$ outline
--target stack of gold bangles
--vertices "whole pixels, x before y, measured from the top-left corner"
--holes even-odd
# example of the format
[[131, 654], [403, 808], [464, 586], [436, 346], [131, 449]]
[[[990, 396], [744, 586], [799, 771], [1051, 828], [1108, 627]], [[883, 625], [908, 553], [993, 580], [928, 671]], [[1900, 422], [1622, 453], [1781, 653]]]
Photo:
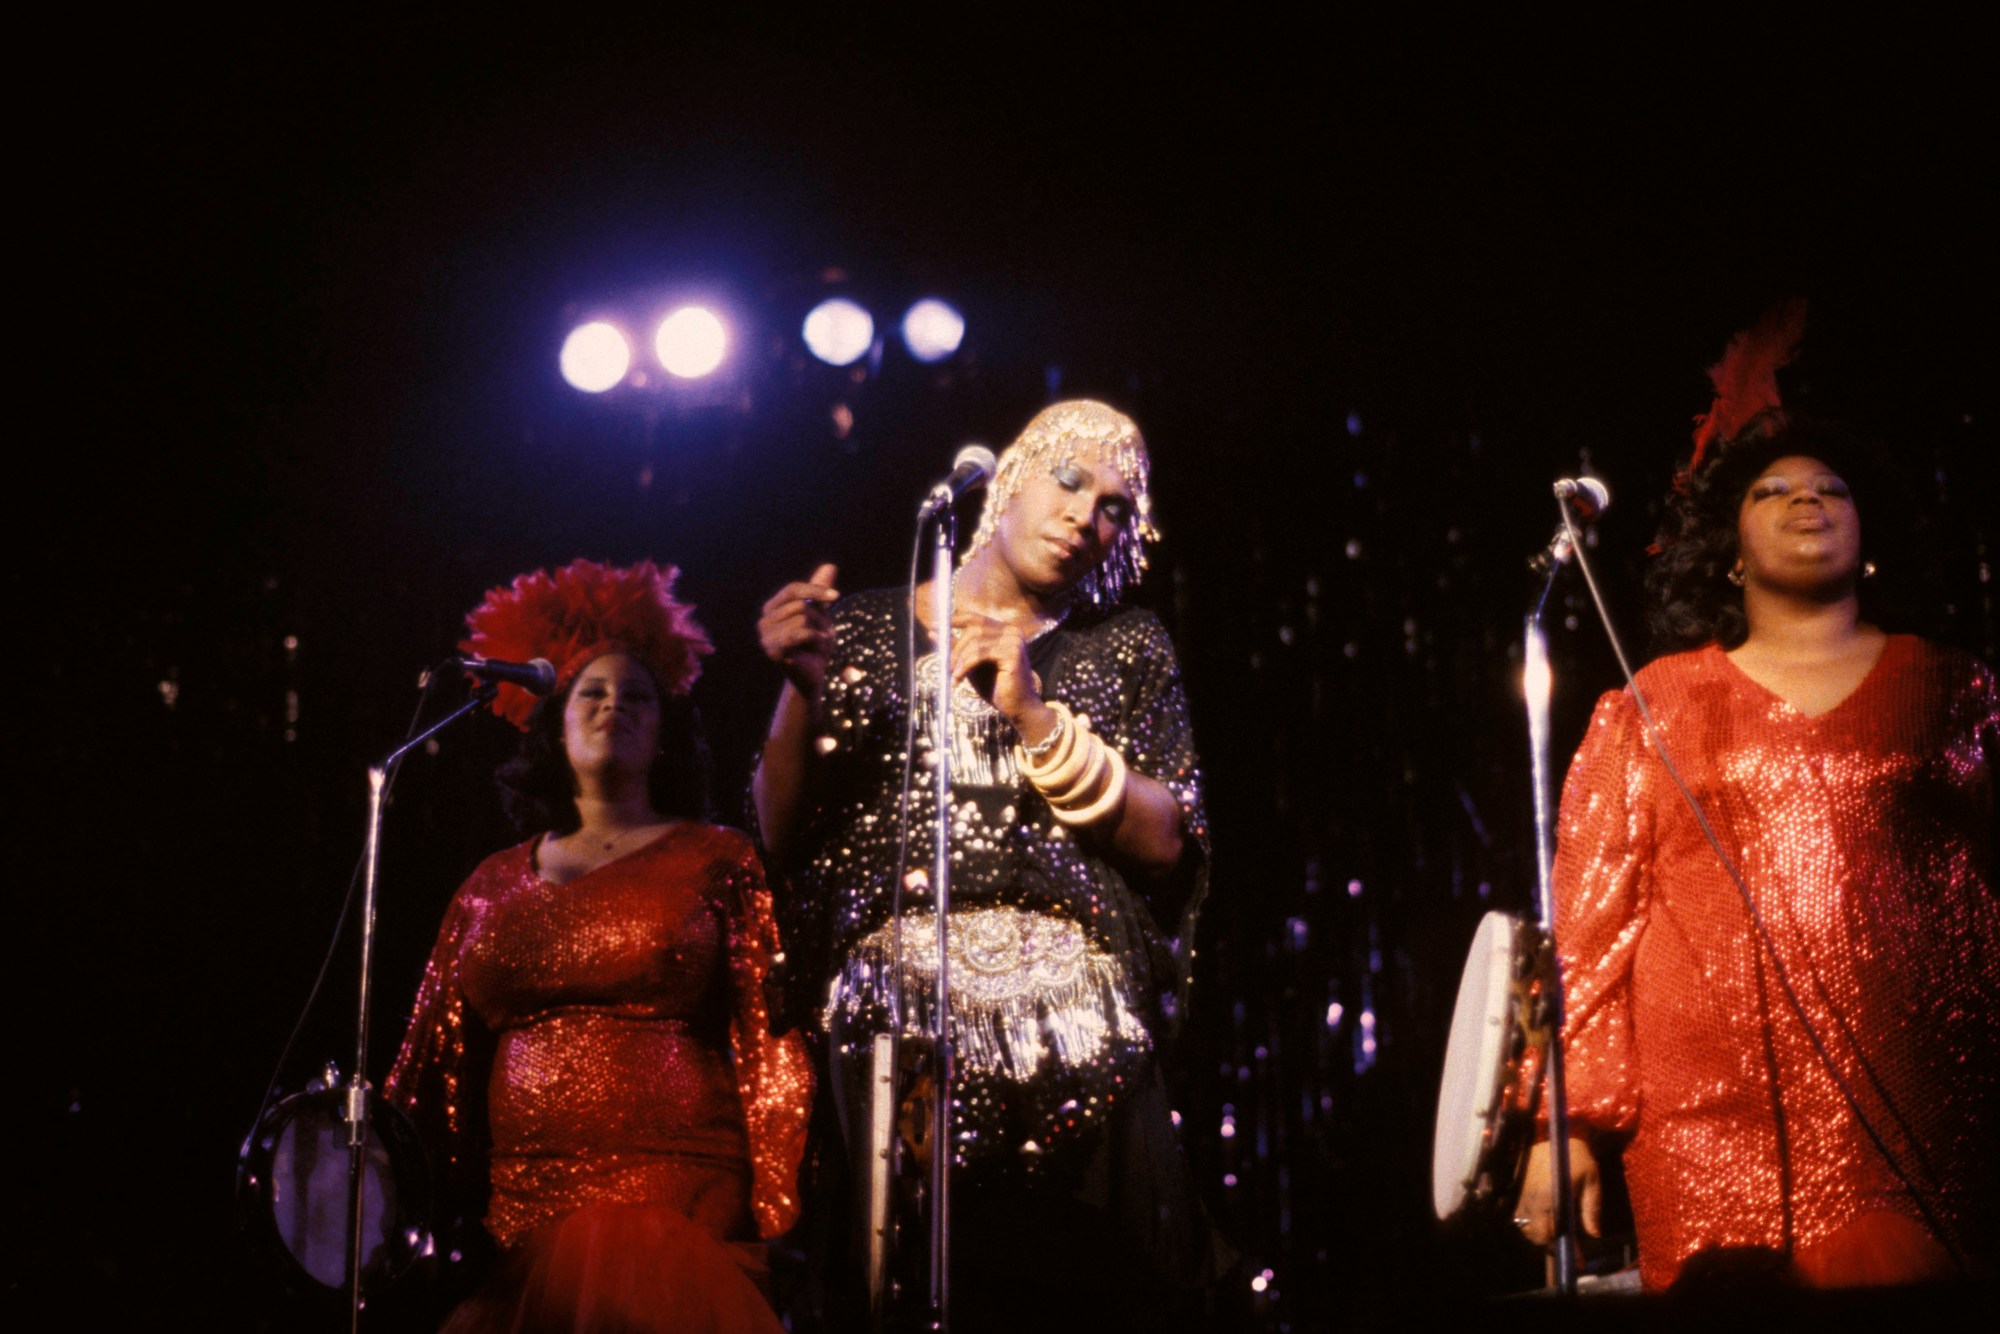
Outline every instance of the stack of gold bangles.
[[1016, 753], [1020, 768], [1049, 804], [1057, 820], [1077, 827], [1095, 822], [1118, 808], [1127, 786], [1128, 768], [1121, 754], [1090, 731], [1087, 718], [1078, 718], [1061, 702], [1048, 701], [1058, 718], [1054, 730], [1033, 748], [1017, 744]]

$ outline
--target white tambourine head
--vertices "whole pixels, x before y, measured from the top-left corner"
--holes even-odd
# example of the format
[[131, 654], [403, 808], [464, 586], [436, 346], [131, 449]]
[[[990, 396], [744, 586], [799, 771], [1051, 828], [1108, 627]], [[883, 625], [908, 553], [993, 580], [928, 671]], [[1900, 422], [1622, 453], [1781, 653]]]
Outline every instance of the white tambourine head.
[[1439, 1099], [1434, 1141], [1433, 1170], [1434, 1209], [1440, 1221], [1452, 1218], [1464, 1208], [1474, 1193], [1483, 1154], [1496, 1119], [1513, 1025], [1510, 990], [1521, 925], [1517, 918], [1498, 911], [1484, 915], [1470, 949], [1455, 1003]]

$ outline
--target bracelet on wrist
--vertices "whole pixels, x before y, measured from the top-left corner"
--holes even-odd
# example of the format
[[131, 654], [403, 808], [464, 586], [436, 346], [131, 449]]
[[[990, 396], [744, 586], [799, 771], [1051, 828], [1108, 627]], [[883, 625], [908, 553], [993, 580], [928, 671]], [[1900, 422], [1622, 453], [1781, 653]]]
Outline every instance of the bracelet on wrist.
[[1050, 752], [1056, 749], [1066, 738], [1070, 730], [1072, 717], [1067, 707], [1058, 702], [1050, 702], [1049, 706], [1056, 716], [1055, 724], [1042, 740], [1032, 745], [1022, 742], [1017, 748], [1026, 768], [1040, 768], [1053, 763], [1049, 758]]
[[1126, 791], [1129, 775], [1128, 767], [1122, 756], [1114, 747], [1099, 742], [1108, 759], [1109, 776], [1096, 800], [1080, 807], [1068, 808], [1052, 805], [1052, 810], [1058, 821], [1067, 825], [1082, 826], [1095, 823], [1118, 808]]
[[1043, 793], [1067, 791], [1074, 786], [1090, 762], [1097, 741], [1085, 721], [1071, 715], [1065, 728], [1065, 738], [1046, 759], [1038, 763], [1031, 761], [1023, 765], [1023, 771], [1033, 785]]

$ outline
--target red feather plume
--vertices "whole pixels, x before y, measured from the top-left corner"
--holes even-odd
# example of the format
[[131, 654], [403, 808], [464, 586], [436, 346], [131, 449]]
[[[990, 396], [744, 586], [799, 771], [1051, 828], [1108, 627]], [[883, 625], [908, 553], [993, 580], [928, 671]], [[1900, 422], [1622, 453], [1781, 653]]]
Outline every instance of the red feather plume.
[[1804, 332], [1807, 304], [1803, 299], [1789, 299], [1770, 308], [1756, 324], [1734, 336], [1720, 361], [1707, 371], [1717, 394], [1708, 413], [1697, 416], [1693, 454], [1686, 471], [1689, 476], [1699, 467], [1709, 446], [1715, 442], [1731, 438], [1759, 412], [1782, 406], [1776, 372], [1791, 362]]
[[[478, 656], [520, 662], [544, 657], [558, 669], [558, 689], [566, 687], [589, 661], [610, 652], [625, 652], [645, 664], [667, 695], [686, 695], [700, 674], [700, 657], [713, 652], [713, 644], [695, 619], [693, 607], [671, 596], [679, 570], [645, 561], [621, 568], [580, 559], [550, 575], [543, 570], [521, 575], [508, 586], [494, 588], [467, 617], [468, 638], [459, 644], [462, 651]], [[525, 731], [537, 699], [522, 687], [502, 683], [492, 704], [495, 712]]]

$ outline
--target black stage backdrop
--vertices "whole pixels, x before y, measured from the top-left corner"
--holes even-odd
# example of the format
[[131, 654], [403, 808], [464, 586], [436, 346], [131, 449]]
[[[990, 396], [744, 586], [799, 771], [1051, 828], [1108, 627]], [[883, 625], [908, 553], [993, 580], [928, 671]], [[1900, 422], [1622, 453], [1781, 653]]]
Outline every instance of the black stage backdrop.
[[[1531, 897], [1526, 745], [1516, 686], [1527, 558], [1556, 523], [1550, 480], [1591, 468], [1617, 497], [1595, 549], [1616, 617], [1642, 643], [1637, 585], [1661, 496], [1726, 337], [1784, 295], [1815, 303], [1795, 396], [1887, 440], [1930, 514], [1940, 574], [1924, 586], [1934, 631], [1993, 658], [1993, 155], [1968, 35], [1770, 31], [1725, 54], [1707, 31], [1555, 34], [1096, 28], [1023, 17], [974, 36], [576, 19], [495, 28], [486, 16], [406, 13], [304, 25], [107, 26], [54, 47], [24, 142], [21, 338], [13, 653], [27, 818], [17, 823], [10, 1302], [81, 1327], [299, 1328], [312, 1317], [275, 1301], [236, 1242], [234, 1156], [331, 933], [361, 838], [365, 767], [401, 736], [421, 668], [452, 650], [462, 614], [495, 582], [579, 556], [673, 561], [719, 645], [699, 689], [726, 803], [735, 803], [778, 680], [754, 644], [755, 609], [774, 587], [830, 559], [849, 589], [901, 578], [913, 501], [967, 438], [1000, 444], [1051, 396], [1100, 395], [1134, 414], [1153, 445], [1163, 544], [1144, 592], [1181, 645], [1212, 797], [1216, 868], [1179, 1109], [1210, 1206], [1247, 1259], [1220, 1310], [1256, 1329], [1387, 1324], [1414, 1305], [1532, 1287], [1539, 1264], [1503, 1230], [1439, 1231], [1428, 1214], [1429, 1134], [1452, 995], [1478, 915]], [[485, 717], [407, 765], [388, 821], [372, 1075], [386, 1068], [441, 909], [463, 873], [508, 838], [487, 779], [510, 734]], [[743, 335], [715, 390], [588, 400], [559, 381], [553, 354], [572, 319], [697, 288], [722, 296]], [[831, 371], [798, 349], [798, 318], [835, 290], [893, 314], [933, 290], [968, 313], [965, 348], [929, 369], [890, 344], [860, 372]], [[1559, 767], [1614, 668], [1572, 574], [1556, 614]], [[287, 1092], [351, 1048], [352, 938], [283, 1078]]]

